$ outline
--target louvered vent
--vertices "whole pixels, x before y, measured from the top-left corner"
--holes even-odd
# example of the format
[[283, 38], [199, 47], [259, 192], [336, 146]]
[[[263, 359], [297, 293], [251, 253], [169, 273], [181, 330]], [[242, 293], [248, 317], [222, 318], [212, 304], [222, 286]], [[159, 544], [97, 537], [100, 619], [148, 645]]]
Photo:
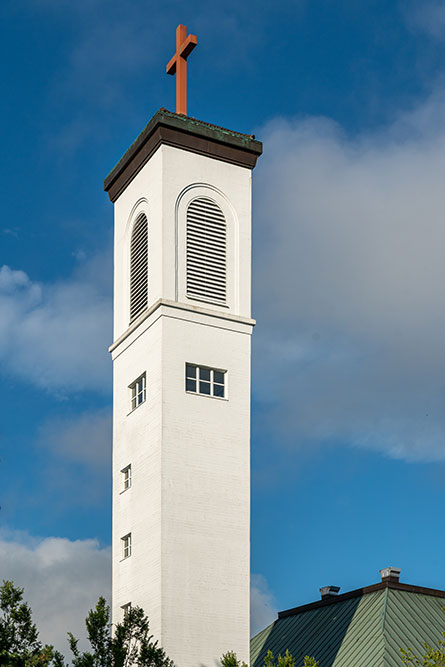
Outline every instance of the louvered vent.
[[147, 307], [148, 301], [148, 221], [146, 215], [142, 213], [138, 217], [134, 225], [131, 239], [130, 258], [130, 321], [132, 321]]
[[223, 213], [217, 204], [210, 199], [202, 197], [192, 201], [187, 210], [186, 233], [186, 295], [191, 298], [222, 304], [226, 304], [226, 223]]

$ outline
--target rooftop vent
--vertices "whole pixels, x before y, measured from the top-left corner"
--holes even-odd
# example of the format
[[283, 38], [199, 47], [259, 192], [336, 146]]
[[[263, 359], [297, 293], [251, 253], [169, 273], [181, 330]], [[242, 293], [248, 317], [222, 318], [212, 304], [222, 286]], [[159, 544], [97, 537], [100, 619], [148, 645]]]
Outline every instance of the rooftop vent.
[[340, 590], [340, 587], [336, 586], [326, 586], [321, 588], [320, 587], [321, 598], [322, 600], [331, 598], [337, 596]]
[[400, 577], [401, 569], [394, 567], [386, 567], [388, 568], [381, 569], [380, 572], [382, 582], [389, 581], [394, 582], [398, 582]]

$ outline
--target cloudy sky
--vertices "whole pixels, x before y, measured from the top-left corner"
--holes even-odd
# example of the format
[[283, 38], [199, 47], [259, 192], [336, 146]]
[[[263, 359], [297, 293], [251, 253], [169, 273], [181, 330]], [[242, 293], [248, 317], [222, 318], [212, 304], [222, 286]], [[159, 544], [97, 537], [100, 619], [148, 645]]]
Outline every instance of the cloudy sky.
[[174, 49], [176, 24], [185, 23], [200, 39], [189, 65], [189, 115], [259, 137], [265, 151], [254, 174], [254, 314], [257, 319], [253, 348], [252, 529], [253, 630], [264, 627], [279, 610], [317, 599], [319, 586], [334, 584], [345, 590], [377, 582], [380, 567], [401, 566], [403, 581], [445, 589], [443, 512], [445, 485], [445, 2], [378, 0], [331, 2], [320, 0], [235, 1], [117, 0], [3, 0], [0, 6], [2, 97], [2, 202], [0, 222], [0, 475], [0, 574], [25, 587], [45, 639], [64, 647], [65, 630], [80, 632], [82, 619], [101, 593], [110, 596], [110, 466], [111, 364], [106, 347], [111, 343], [111, 259], [112, 207], [102, 190], [103, 179], [159, 107], [174, 109], [174, 82], [164, 71]]

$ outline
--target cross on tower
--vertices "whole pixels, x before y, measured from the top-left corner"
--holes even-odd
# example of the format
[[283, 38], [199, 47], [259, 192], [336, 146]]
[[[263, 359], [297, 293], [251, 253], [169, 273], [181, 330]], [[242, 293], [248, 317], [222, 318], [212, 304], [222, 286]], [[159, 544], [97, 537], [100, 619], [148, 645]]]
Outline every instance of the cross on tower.
[[166, 68], [167, 74], [174, 75], [176, 72], [176, 113], [180, 114], [187, 115], [187, 58], [197, 44], [197, 37], [194, 35], [187, 35], [187, 26], [179, 24], [176, 30], [176, 53], [169, 62]]

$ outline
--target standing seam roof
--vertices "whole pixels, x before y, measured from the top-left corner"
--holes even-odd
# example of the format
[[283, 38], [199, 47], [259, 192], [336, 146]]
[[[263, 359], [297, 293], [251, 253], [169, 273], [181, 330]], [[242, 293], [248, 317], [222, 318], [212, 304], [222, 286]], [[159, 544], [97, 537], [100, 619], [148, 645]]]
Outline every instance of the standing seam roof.
[[276, 655], [284, 654], [287, 648], [295, 659], [296, 667], [300, 667], [305, 655], [314, 656], [321, 667], [402, 667], [400, 648], [412, 647], [419, 655], [424, 652], [424, 641], [436, 646], [445, 625], [445, 615], [443, 611], [444, 598], [387, 587], [316, 608], [297, 610], [295, 614], [282, 617], [251, 639], [251, 667], [262, 667], [265, 655], [269, 649]]

